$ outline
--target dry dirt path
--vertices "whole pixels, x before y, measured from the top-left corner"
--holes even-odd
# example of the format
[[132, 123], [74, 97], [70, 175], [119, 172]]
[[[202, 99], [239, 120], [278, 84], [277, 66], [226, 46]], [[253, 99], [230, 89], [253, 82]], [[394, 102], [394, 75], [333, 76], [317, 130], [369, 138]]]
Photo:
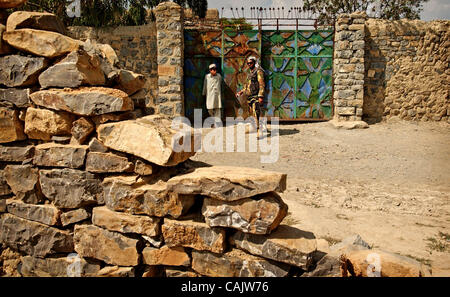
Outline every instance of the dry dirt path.
[[[354, 234], [359, 234], [370, 244], [377, 248], [411, 256], [431, 266], [433, 275], [450, 275], [450, 238], [446, 237], [450, 232], [450, 125], [446, 123], [426, 123], [398, 122], [371, 125], [369, 129], [359, 130], [337, 130], [328, 123], [280, 124], [279, 148], [280, 152], [278, 162], [270, 164], [261, 164], [260, 159], [261, 153], [198, 153], [192, 159], [215, 165], [227, 165], [259, 168], [288, 173], [288, 189], [281, 195], [289, 206], [289, 213], [284, 222], [314, 233], [319, 238], [324, 238], [332, 243]], [[203, 130], [207, 133], [212, 130]]]

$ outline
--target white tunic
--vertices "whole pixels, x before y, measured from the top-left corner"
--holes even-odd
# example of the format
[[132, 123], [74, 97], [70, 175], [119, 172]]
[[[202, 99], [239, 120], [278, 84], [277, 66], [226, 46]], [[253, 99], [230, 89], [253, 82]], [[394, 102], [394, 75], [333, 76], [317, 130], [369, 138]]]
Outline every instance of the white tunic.
[[214, 77], [210, 73], [205, 76], [203, 88], [203, 95], [207, 95], [206, 101], [206, 105], [207, 109], [222, 108], [222, 92], [221, 87], [222, 79], [221, 75], [217, 73]]

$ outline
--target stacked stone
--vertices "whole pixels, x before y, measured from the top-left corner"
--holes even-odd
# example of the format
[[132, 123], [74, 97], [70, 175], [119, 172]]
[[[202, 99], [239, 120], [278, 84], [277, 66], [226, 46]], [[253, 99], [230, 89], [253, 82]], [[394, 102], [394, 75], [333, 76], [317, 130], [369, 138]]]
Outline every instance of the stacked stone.
[[450, 21], [435, 21], [429, 22], [414, 20], [389, 21], [383, 20], [371, 19], [366, 21], [367, 32], [366, 39], [366, 55], [365, 59], [366, 71], [366, 79], [364, 105], [364, 117], [371, 122], [376, 122], [395, 119], [429, 121], [448, 121], [450, 117], [449, 95], [450, 85], [450, 71], [448, 65], [450, 54]]
[[178, 4], [171, 2], [163, 2], [156, 7], [155, 11], [157, 32], [158, 64], [158, 95], [154, 102], [158, 113], [170, 116], [180, 116], [184, 115], [183, 104], [184, 100], [183, 93], [183, 64], [184, 46], [183, 42], [184, 20], [184, 11]]
[[335, 119], [342, 121], [361, 121], [363, 111], [364, 87], [364, 70], [365, 26], [364, 24], [367, 16], [363, 11], [350, 14], [340, 14], [336, 23], [335, 49], [334, 56], [334, 91]]

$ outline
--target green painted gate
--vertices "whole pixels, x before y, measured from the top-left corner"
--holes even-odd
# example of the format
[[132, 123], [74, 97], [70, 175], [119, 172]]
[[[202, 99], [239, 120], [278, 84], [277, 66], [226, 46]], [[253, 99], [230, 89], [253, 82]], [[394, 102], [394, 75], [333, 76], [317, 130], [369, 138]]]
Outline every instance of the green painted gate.
[[214, 31], [185, 30], [185, 62], [184, 83], [186, 116], [192, 119], [194, 108], [203, 108], [206, 115], [204, 98], [201, 94], [204, 76], [208, 73], [208, 65], [215, 62], [224, 79], [225, 116], [236, 116], [242, 113], [239, 102], [235, 96], [236, 92], [242, 89], [246, 81], [247, 74], [246, 59], [251, 56], [257, 57], [265, 71], [266, 89], [266, 95], [264, 101], [264, 115], [268, 117], [278, 117], [282, 120], [326, 120], [331, 119], [333, 111], [332, 100], [333, 30], [281, 30], [277, 31], [263, 30], [255, 30], [239, 31], [226, 29]]

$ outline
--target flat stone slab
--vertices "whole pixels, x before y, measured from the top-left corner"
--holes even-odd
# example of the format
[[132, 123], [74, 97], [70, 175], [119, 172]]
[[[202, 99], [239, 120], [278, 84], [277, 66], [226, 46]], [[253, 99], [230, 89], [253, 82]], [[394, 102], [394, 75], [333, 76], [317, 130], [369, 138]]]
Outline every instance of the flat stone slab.
[[44, 143], [35, 147], [35, 154], [33, 160], [33, 164], [40, 166], [57, 167], [79, 168], [83, 166], [88, 146], [73, 145], [69, 145], [54, 143]]
[[25, 108], [30, 106], [30, 101], [29, 97], [30, 93], [30, 89], [21, 89], [15, 88], [1, 89], [0, 87], [0, 103], [5, 102], [13, 104], [13, 106], [21, 108]]
[[83, 208], [79, 208], [74, 210], [62, 213], [60, 217], [61, 223], [63, 227], [67, 226], [71, 224], [77, 223], [87, 219], [91, 217], [91, 214], [84, 209]]
[[167, 192], [165, 182], [161, 181], [151, 183], [136, 176], [117, 176], [105, 178], [103, 182], [105, 205], [112, 210], [130, 213], [131, 214], [143, 214], [151, 216], [163, 217], [169, 215], [175, 218], [179, 217], [188, 211], [194, 203], [195, 197], [192, 195], [180, 195]]
[[8, 213], [12, 214], [18, 217], [29, 220], [34, 221], [51, 226], [55, 225], [59, 223], [60, 211], [55, 207], [51, 205], [43, 205], [29, 204], [14, 200], [8, 198], [7, 203], [7, 209]]
[[42, 192], [56, 207], [61, 208], [73, 209], [89, 205], [94, 205], [103, 200], [102, 193], [101, 181], [96, 178], [93, 174], [83, 171], [73, 169], [65, 168], [64, 169], [40, 170], [39, 177]]
[[168, 182], [169, 190], [181, 194], [199, 194], [225, 201], [233, 201], [254, 196], [260, 194], [274, 191], [279, 192], [283, 192], [286, 188], [286, 174], [251, 168], [224, 166], [214, 166], [197, 168], [192, 172], [171, 178]]
[[27, 110], [25, 120], [25, 132], [29, 138], [34, 139], [38, 139], [47, 141], [51, 140], [52, 136], [58, 136], [71, 135], [72, 123], [74, 120], [74, 116], [68, 113], [64, 112], [57, 112], [45, 109], [40, 109], [29, 107]]
[[354, 129], [364, 129], [369, 128], [369, 124], [363, 121], [339, 121], [333, 120], [328, 123], [333, 127], [337, 129], [351, 130]]
[[133, 110], [134, 108], [132, 101], [125, 92], [115, 89], [100, 87], [81, 87], [77, 89], [52, 89], [39, 91], [31, 94], [30, 97], [35, 104], [51, 109], [65, 111], [79, 115], [93, 116], [108, 113]]
[[226, 241], [225, 230], [220, 228], [210, 228], [207, 224], [190, 220], [181, 221], [173, 220], [165, 218], [162, 227], [162, 231], [166, 245], [173, 247], [179, 246], [188, 247], [198, 250], [209, 251], [217, 253], [222, 253], [225, 249]]
[[127, 237], [119, 233], [106, 230], [93, 225], [76, 225], [74, 229], [74, 235], [75, 251], [83, 257], [87, 257], [101, 260], [109, 264], [121, 266], [136, 266], [139, 262], [139, 255], [137, 251], [137, 246], [138, 240]]
[[288, 207], [276, 193], [272, 193], [262, 194], [253, 198], [247, 198], [235, 201], [226, 202], [211, 198], [205, 198], [203, 203], [202, 212], [207, 224], [212, 227], [228, 227], [237, 229], [247, 233], [260, 234], [268, 234], [278, 226], [287, 214]]
[[49, 58], [55, 58], [77, 50], [82, 43], [81, 41], [75, 40], [59, 33], [41, 30], [31, 29], [19, 29], [12, 31], [8, 31], [3, 34], [3, 38], [8, 44], [17, 49], [38, 56]]
[[13, 146], [5, 145], [0, 145], [0, 161], [7, 162], [22, 162], [34, 156], [34, 146], [32, 145], [28, 145], [24, 144], [20, 145], [18, 144]]
[[[9, 55], [7, 56], [0, 57], [0, 85], [2, 84], [8, 87], [18, 87], [31, 86], [37, 83], [39, 74], [47, 67], [48, 63], [46, 59], [41, 57], [29, 57], [17, 55]], [[4, 33], [3, 37], [4, 36], [8, 33]]]
[[0, 216], [0, 242], [22, 252], [32, 256], [40, 257], [44, 257], [51, 254], [60, 253], [68, 253], [73, 251], [73, 239], [69, 232], [61, 230], [39, 223], [23, 219], [8, 213], [5, 213]]
[[167, 118], [160, 115], [151, 115], [133, 120], [103, 124], [97, 128], [98, 138], [104, 145], [115, 150], [128, 153], [142, 158], [152, 163], [163, 166], [173, 166], [185, 161], [195, 154], [193, 147], [193, 134], [191, 134], [191, 142], [192, 146], [189, 152], [182, 151], [178, 152], [175, 151], [172, 144], [174, 136], [181, 132], [171, 128], [172, 122]]
[[133, 215], [125, 213], [117, 212], [111, 210], [106, 207], [97, 207], [93, 209], [92, 223], [98, 226], [111, 231], [116, 231], [122, 233], [134, 233], [149, 236], [155, 236], [160, 234], [160, 219], [152, 217], [146, 216]]
[[237, 231], [231, 238], [232, 242], [235, 246], [252, 254], [277, 261], [300, 267], [305, 270], [313, 263], [313, 257], [317, 247], [316, 239], [312, 233], [303, 231], [287, 225], [280, 225], [276, 230], [269, 235], [258, 235]]
[[20, 271], [21, 274], [26, 277], [91, 277], [96, 276], [100, 269], [100, 263], [89, 262], [75, 254], [70, 254], [66, 257], [48, 258], [43, 259], [30, 256], [26, 256], [22, 258], [22, 265]]
[[9, 15], [7, 22], [7, 31], [12, 31], [18, 29], [25, 28], [36, 29], [55, 32], [65, 34], [65, 29], [64, 25], [60, 19], [55, 15], [50, 13], [44, 12], [17, 11], [16, 11]]
[[89, 152], [86, 159], [86, 170], [90, 172], [103, 173], [112, 173], [129, 172], [133, 170], [133, 163], [129, 162], [128, 158], [120, 156], [116, 154], [111, 153]]
[[289, 271], [289, 266], [285, 264], [276, 264], [262, 258], [251, 255], [237, 249], [233, 249], [225, 254], [216, 254], [209, 252], [202, 252], [193, 250], [192, 255], [192, 269], [202, 275], [210, 277], [283, 277], [287, 275]]
[[100, 270], [97, 275], [97, 277], [135, 277], [135, 268], [133, 267], [128, 267], [110, 266], [106, 266]]
[[189, 256], [183, 247], [172, 247], [164, 246], [160, 248], [147, 247], [142, 251], [143, 263], [147, 265], [156, 265], [179, 266], [190, 266], [190, 258]]

